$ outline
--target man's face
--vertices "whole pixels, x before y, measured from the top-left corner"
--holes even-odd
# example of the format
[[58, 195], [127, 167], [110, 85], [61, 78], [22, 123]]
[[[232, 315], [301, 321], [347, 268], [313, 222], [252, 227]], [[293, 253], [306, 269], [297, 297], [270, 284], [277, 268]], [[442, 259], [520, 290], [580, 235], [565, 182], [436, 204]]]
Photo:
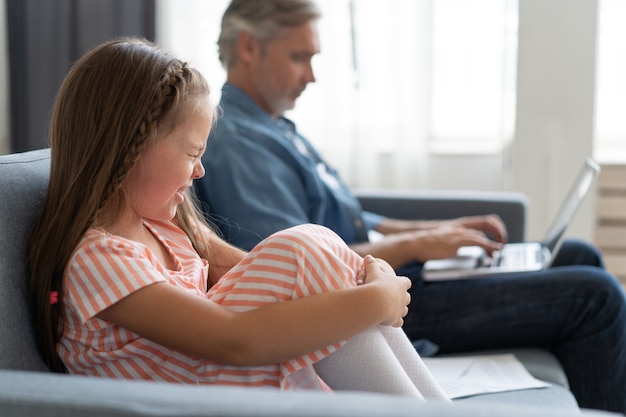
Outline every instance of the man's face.
[[254, 60], [252, 74], [252, 84], [256, 97], [254, 97], [261, 107], [273, 116], [280, 116], [287, 110], [294, 108], [296, 100], [304, 90], [307, 84], [315, 81], [311, 62], [314, 55], [320, 51], [316, 22], [313, 20], [300, 26], [285, 29], [283, 35], [259, 48]]

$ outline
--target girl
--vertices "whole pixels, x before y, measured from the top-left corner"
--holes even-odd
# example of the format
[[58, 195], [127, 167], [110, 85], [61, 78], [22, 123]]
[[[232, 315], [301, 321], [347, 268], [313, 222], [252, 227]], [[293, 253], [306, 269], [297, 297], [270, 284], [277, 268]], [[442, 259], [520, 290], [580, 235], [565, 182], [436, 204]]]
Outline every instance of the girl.
[[209, 88], [200, 73], [144, 40], [127, 38], [107, 42], [90, 51], [73, 66], [60, 89], [53, 110], [50, 127], [51, 167], [49, 186], [43, 209], [32, 233], [29, 249], [32, 295], [38, 344], [47, 364], [55, 371], [118, 378], [158, 380], [185, 383], [272, 386], [283, 388], [361, 389], [446, 399], [400, 329], [409, 301], [409, 279], [396, 276], [388, 265], [371, 257], [359, 258], [330, 230], [309, 224], [276, 233], [247, 254], [224, 242], [208, 227], [193, 202], [189, 187], [205, 173], [200, 161], [216, 113], [209, 99]]

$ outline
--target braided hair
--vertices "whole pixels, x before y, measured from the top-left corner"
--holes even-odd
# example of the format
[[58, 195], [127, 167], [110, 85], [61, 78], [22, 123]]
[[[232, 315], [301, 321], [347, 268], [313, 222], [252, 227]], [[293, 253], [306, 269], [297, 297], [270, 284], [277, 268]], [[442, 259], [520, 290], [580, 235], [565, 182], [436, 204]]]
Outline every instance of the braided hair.
[[[201, 74], [180, 60], [164, 52], [151, 42], [138, 38], [120, 38], [102, 44], [91, 50], [73, 65], [58, 92], [52, 112], [49, 131], [49, 141], [51, 149], [51, 168], [49, 184], [42, 211], [36, 221], [29, 238], [28, 255], [30, 273], [29, 288], [33, 311], [34, 326], [38, 347], [46, 364], [55, 372], [66, 372], [65, 368], [55, 349], [63, 331], [63, 278], [67, 263], [83, 235], [91, 226], [107, 227], [126, 202], [122, 185], [127, 175], [145, 148], [155, 141], [164, 125], [176, 125], [182, 105], [190, 101], [208, 96], [209, 88]], [[204, 221], [192, 198], [187, 198], [177, 214], [177, 219], [197, 249], [208, 247], [204, 242], [199, 242], [193, 230]], [[59, 294], [54, 304], [50, 302], [50, 293]]]

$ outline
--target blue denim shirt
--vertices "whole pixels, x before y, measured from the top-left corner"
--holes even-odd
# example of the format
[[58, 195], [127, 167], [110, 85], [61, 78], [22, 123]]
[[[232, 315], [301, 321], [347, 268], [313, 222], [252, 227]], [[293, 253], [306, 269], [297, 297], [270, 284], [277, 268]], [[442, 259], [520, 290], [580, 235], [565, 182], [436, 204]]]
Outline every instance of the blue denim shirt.
[[312, 223], [324, 225], [333, 230], [349, 244], [366, 241], [368, 230], [373, 228], [384, 218], [376, 214], [363, 211], [358, 201], [343, 182], [335, 170], [328, 166], [308, 140], [297, 132], [294, 123], [285, 118], [273, 118], [259, 107], [245, 92], [227, 82], [222, 89], [219, 117], [210, 135], [203, 162], [207, 174], [201, 179], [195, 181], [194, 187], [209, 220], [220, 228], [226, 240], [238, 246], [249, 250], [261, 240], [276, 231], [302, 223]]

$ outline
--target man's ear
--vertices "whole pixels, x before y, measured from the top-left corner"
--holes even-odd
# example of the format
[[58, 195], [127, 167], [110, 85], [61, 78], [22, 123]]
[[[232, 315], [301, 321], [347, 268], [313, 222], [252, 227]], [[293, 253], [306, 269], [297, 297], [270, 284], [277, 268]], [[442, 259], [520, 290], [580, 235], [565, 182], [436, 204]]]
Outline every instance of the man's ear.
[[237, 38], [237, 42], [236, 46], [238, 54], [238, 60], [240, 60], [244, 63], [249, 63], [258, 56], [261, 52], [261, 47], [260, 43], [257, 38], [253, 36], [248, 32], [242, 31]]

